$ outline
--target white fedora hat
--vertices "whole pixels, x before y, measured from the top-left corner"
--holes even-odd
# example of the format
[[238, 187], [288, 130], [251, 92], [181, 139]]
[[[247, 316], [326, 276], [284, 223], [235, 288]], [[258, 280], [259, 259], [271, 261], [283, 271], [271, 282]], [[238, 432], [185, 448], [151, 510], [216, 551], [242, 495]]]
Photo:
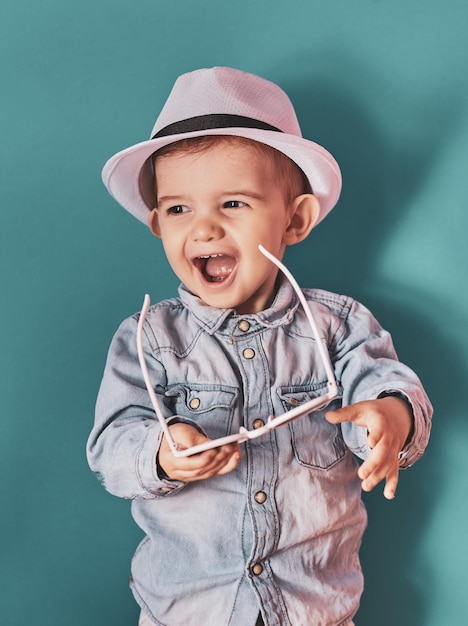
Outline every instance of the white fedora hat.
[[153, 128], [150, 139], [137, 144], [117, 153], [106, 162], [102, 174], [103, 182], [112, 196], [129, 212], [146, 224], [149, 212], [154, 206], [154, 178], [150, 156], [164, 146], [187, 138], [208, 135], [229, 135], [240, 136], [266, 144], [283, 153], [298, 165], [307, 177], [314, 194], [318, 197], [321, 207], [319, 221], [323, 219], [338, 201], [341, 189], [341, 173], [338, 165], [330, 153], [318, 144], [303, 138], [293, 106], [285, 92], [275, 84], [258, 76], [235, 69], [223, 67], [216, 67], [209, 69], [202, 69], [181, 75], [177, 80]]

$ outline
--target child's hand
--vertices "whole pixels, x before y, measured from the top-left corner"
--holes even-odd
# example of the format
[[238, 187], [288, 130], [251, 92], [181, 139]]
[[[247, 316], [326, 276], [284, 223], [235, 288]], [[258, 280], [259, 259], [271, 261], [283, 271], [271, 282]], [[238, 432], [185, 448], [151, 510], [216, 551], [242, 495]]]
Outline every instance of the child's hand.
[[399, 466], [398, 456], [411, 434], [413, 426], [413, 420], [410, 409], [405, 401], [393, 396], [388, 396], [377, 400], [359, 402], [326, 414], [326, 419], [331, 423], [352, 422], [358, 425], [366, 427], [368, 431], [368, 445], [372, 450], [365, 462], [360, 466], [358, 474], [362, 481], [362, 487], [364, 491], [371, 491], [381, 480], [386, 479], [384, 491], [384, 496], [389, 499], [394, 498], [398, 482]]
[[[193, 482], [228, 473], [237, 466], [241, 457], [239, 444], [229, 444], [187, 457], [175, 457], [170, 450], [165, 437], [163, 437], [158, 456], [159, 464], [167, 476], [171, 479], [187, 482]], [[206, 442], [207, 438], [196, 429], [187, 424], [180, 423], [169, 426], [173, 439], [181, 449], [188, 448]]]

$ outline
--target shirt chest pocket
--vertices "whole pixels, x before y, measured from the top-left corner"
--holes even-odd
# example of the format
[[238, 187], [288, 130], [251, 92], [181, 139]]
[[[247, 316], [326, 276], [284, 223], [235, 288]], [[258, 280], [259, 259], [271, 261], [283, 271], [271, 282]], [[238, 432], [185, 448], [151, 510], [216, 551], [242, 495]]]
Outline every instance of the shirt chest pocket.
[[231, 433], [233, 420], [238, 394], [238, 390], [232, 387], [186, 383], [172, 385], [165, 389], [173, 414], [190, 419], [198, 424], [209, 438], [213, 439], [225, 436]]
[[[289, 423], [294, 454], [297, 461], [302, 465], [316, 469], [325, 470], [337, 463], [346, 453], [347, 449], [343, 439], [340, 426], [331, 424], [325, 419], [325, 412], [335, 410], [341, 407], [341, 397], [337, 397], [327, 405], [307, 415], [301, 417]], [[281, 387], [278, 392], [284, 407], [285, 411], [326, 393], [326, 382], [322, 385], [316, 385], [312, 388], [307, 386], [295, 387]]]

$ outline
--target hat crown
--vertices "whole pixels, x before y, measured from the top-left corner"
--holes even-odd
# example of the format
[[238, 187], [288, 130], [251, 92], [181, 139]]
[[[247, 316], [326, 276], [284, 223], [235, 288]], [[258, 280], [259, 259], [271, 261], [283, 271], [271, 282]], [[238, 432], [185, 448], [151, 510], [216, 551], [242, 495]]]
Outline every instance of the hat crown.
[[302, 136], [298, 121], [292, 104], [286, 93], [274, 83], [255, 75], [235, 69], [223, 67], [216, 67], [208, 69], [201, 69], [181, 75], [177, 80], [154, 126], [151, 136], [155, 135], [166, 127], [181, 121], [211, 114], [221, 114], [245, 117], [263, 122], [291, 135]]

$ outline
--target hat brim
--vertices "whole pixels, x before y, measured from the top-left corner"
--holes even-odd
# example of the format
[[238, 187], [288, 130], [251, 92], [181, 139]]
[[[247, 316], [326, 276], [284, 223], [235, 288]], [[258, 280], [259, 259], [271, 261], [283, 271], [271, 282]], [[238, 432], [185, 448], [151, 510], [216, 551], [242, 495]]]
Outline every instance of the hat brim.
[[324, 219], [338, 201], [341, 190], [341, 173], [338, 164], [329, 152], [319, 144], [295, 135], [253, 128], [231, 127], [196, 131], [177, 135], [169, 135], [139, 143], [117, 153], [107, 161], [102, 172], [102, 179], [110, 194], [128, 211], [140, 221], [147, 224], [148, 216], [153, 207], [154, 191], [153, 175], [148, 158], [163, 146], [185, 139], [202, 136], [239, 136], [269, 145], [287, 156], [299, 166], [308, 179], [314, 194], [319, 200], [321, 209], [318, 222]]

